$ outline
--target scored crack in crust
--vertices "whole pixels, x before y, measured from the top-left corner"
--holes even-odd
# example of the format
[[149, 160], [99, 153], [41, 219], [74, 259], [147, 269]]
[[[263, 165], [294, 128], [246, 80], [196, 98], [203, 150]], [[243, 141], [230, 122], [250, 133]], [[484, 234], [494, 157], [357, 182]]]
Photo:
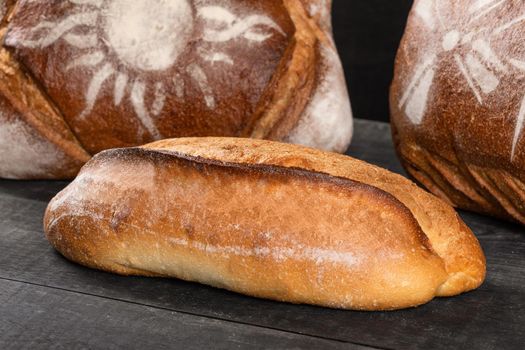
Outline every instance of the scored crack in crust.
[[244, 134], [255, 138], [270, 138], [276, 140], [283, 139], [297, 124], [301, 114], [304, 110], [317, 81], [316, 69], [320, 68], [317, 63], [320, 59], [317, 43], [322, 40], [324, 45], [333, 45], [325, 37], [324, 33], [317, 28], [318, 24], [309, 17], [303, 4], [300, 0], [284, 0], [285, 5], [296, 28], [293, 38], [274, 76], [267, 91], [271, 95], [262, 99], [264, 102], [253, 115], [252, 120], [245, 129]]
[[[68, 178], [74, 176], [80, 165], [92, 155], [107, 148], [134, 146], [166, 137], [218, 135], [262, 138], [297, 143], [339, 152], [346, 151], [352, 135], [352, 116], [341, 64], [331, 36], [330, 14], [331, 0], [285, 0], [262, 4], [254, 2], [239, 3], [233, 0], [226, 7], [207, 0], [198, 6], [186, 0], [173, 0], [164, 11], [191, 11], [186, 29], [177, 27], [172, 30], [184, 33], [168, 48], [160, 48], [156, 59], [145, 51], [133, 55], [123, 46], [130, 38], [119, 31], [117, 24], [131, 17], [123, 13], [136, 10], [148, 2], [139, 1], [124, 11], [120, 0], [93, 1], [37, 2], [9, 0], [2, 24], [2, 42], [0, 64], [4, 80], [0, 83], [0, 94], [18, 113], [4, 111], [4, 118], [23, 120], [25, 140], [19, 144], [49, 144], [62, 155], [50, 160], [47, 168], [9, 176], [21, 178]], [[169, 33], [143, 32], [138, 22], [135, 35], [168, 35], [164, 41], [171, 40]], [[192, 55], [205, 63], [194, 62]], [[232, 51], [244, 56], [234, 58]], [[109, 45], [105, 50], [100, 42]], [[159, 11], [157, 4], [151, 11]]]
[[[445, 262], [449, 275], [454, 276], [441, 290], [442, 295], [453, 295], [468, 285], [467, 289], [474, 288], [480, 283], [480, 273], [484, 268], [485, 261], [476, 239], [451, 207], [436, 197], [418, 187], [413, 183], [400, 175], [391, 173], [383, 169], [346, 156], [327, 154], [321, 151], [290, 145], [282, 145], [246, 140], [237, 147], [233, 139], [215, 139], [207, 138], [202, 140], [185, 139], [160, 141], [143, 147], [161, 152], [165, 148], [186, 154], [220, 161], [235, 162], [246, 164], [266, 164], [289, 167], [295, 167], [345, 178], [375, 187], [392, 195], [411, 211], [425, 234], [430, 240], [434, 249]], [[473, 251], [477, 254], [464, 254]], [[453, 279], [460, 278], [459, 282]]]
[[331, 25], [329, 18], [331, 2], [320, 0], [285, 0], [284, 3], [296, 28], [294, 36], [289, 46], [258, 107], [241, 134], [242, 137], [283, 141], [314, 147], [325, 145], [321, 149], [345, 152], [351, 140], [352, 125], [345, 122], [346, 116], [351, 115], [350, 105], [340, 103], [348, 94], [345, 81], [341, 74], [342, 68], [331, 34]]
[[297, 303], [308, 303], [332, 307], [368, 310], [388, 310], [420, 305], [437, 296], [451, 296], [477, 288], [485, 278], [485, 258], [477, 240], [453, 210], [442, 201], [400, 176], [351, 158], [302, 147], [259, 140], [224, 138], [185, 138], [161, 141], [138, 148], [112, 150], [101, 153], [86, 165], [77, 179], [51, 202], [46, 213], [45, 227], [48, 240], [67, 258], [87, 266], [127, 275], [166, 276], [199, 282], [255, 296]]

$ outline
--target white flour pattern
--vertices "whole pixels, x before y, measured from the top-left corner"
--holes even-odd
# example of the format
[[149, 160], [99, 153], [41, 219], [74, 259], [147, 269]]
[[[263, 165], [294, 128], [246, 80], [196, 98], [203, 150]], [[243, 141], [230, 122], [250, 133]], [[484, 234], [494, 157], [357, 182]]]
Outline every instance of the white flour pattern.
[[[213, 49], [198, 48], [197, 52], [201, 59], [212, 66], [219, 64], [230, 66], [234, 65], [235, 59], [226, 53], [216, 49], [220, 44], [233, 40], [241, 39], [249, 42], [262, 43], [276, 34], [285, 35], [281, 28], [267, 16], [257, 14], [241, 17], [220, 6], [205, 6], [195, 9], [196, 19], [189, 0], [160, 0], [156, 1], [142, 0], [67, 0], [76, 6], [69, 15], [56, 21], [42, 21], [29, 30], [28, 38], [19, 44], [29, 48], [42, 49], [62, 40], [73, 48], [86, 51], [66, 63], [66, 70], [73, 70], [82, 67], [93, 67], [93, 75], [85, 94], [85, 108], [78, 118], [85, 118], [93, 111], [101, 89], [110, 78], [114, 78], [114, 104], [119, 107], [124, 101], [129, 90], [129, 101], [142, 125], [155, 139], [160, 139], [161, 135], [155, 124], [154, 117], [158, 116], [164, 108], [168, 89], [173, 89], [177, 98], [182, 99], [185, 94], [184, 74], [191, 79], [202, 94], [206, 106], [210, 109], [216, 108], [216, 100], [205, 71], [199, 64], [193, 63], [174, 74], [171, 87], [160, 82], [151, 87], [143, 81], [148, 72], [169, 70], [176, 65], [179, 57], [185, 50], [194, 32], [195, 23], [197, 19], [204, 23], [203, 42], [214, 44]], [[116, 55], [122, 63], [117, 67], [107, 59], [103, 45], [107, 45]], [[150, 90], [154, 92], [154, 100], [150, 107], [146, 105], [145, 96]], [[87, 34], [76, 34], [75, 29], [81, 26], [89, 29]], [[130, 71], [118, 71], [120, 66], [124, 66], [134, 73], [134, 78], [130, 77]], [[102, 35], [97, 27], [103, 22]]]
[[[399, 102], [399, 108], [404, 110], [408, 118], [415, 124], [421, 123], [425, 115], [436, 71], [439, 64], [449, 64], [452, 57], [453, 63], [464, 78], [466, 83], [480, 105], [483, 105], [485, 97], [496, 91], [503, 76], [511, 73], [511, 69], [525, 70], [525, 62], [514, 58], [507, 59], [498, 56], [491, 46], [491, 41], [493, 37], [511, 29], [516, 26], [525, 22], [525, 14], [512, 19], [508, 22], [492, 30], [479, 24], [479, 20], [490, 14], [497, 14], [502, 5], [506, 4], [509, 0], [471, 0], [465, 14], [469, 29], [463, 32], [458, 29], [452, 21], [441, 14], [444, 0], [419, 0], [414, 11], [430, 32], [441, 33], [441, 43], [436, 47], [429, 49], [414, 70], [411, 78], [406, 85], [404, 92]], [[525, 120], [525, 96], [517, 117], [512, 147], [512, 159], [514, 158], [516, 147], [522, 133]], [[460, 45], [471, 49], [466, 54], [462, 54], [457, 50]]]
[[0, 17], [3, 17], [5, 15], [6, 7], [5, 0], [0, 0]]

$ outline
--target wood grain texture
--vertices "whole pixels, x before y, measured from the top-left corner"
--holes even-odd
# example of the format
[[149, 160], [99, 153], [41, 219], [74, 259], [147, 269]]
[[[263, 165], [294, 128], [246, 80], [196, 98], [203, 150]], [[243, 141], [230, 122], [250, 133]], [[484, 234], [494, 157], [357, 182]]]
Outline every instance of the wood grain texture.
[[[132, 348], [169, 349], [175, 346], [186, 349], [204, 349], [215, 343], [217, 349], [247, 348], [254, 349], [295, 347], [300, 348], [347, 349], [346, 344], [263, 328], [191, 315], [98, 297], [49, 288], [33, 286], [18, 282], [4, 281], [0, 286], [0, 311], [3, 317], [0, 321], [0, 330], [2, 334], [0, 345], [3, 349], [14, 348], [44, 349], [61, 347], [69, 349], [95, 348], [112, 349]], [[356, 345], [354, 349], [366, 349]]]
[[[67, 290], [81, 298], [85, 294], [117, 300], [108, 303], [105, 309], [113, 307], [118, 311], [121, 306], [111, 306], [122, 301], [143, 305], [144, 310], [123, 314], [122, 318], [132, 326], [141, 319], [141, 312], [147, 313], [148, 307], [268, 328], [382, 348], [396, 349], [443, 348], [508, 349], [520, 348], [525, 340], [523, 333], [525, 322], [525, 237], [522, 227], [469, 213], [462, 213], [463, 218], [478, 237], [487, 257], [488, 274], [486, 283], [477, 291], [449, 299], [441, 299], [416, 309], [385, 313], [347, 312], [307, 306], [298, 306], [256, 299], [177, 280], [137, 278], [124, 278], [87, 269], [70, 263], [56, 254], [46, 241], [42, 231], [42, 216], [48, 198], [66, 184], [54, 182], [15, 182], [1, 181], [0, 187], [0, 285], [2, 298], [9, 282], [1, 278]], [[349, 152], [353, 156], [385, 167], [400, 173], [402, 168], [395, 158], [387, 124], [358, 121], [355, 142]], [[34, 303], [35, 307], [45, 301], [34, 296], [38, 287], [27, 286], [29, 292], [20, 299], [13, 297], [3, 298], [2, 304], [20, 311], [23, 303]], [[86, 333], [99, 320], [88, 319], [82, 329]], [[25, 315], [15, 316], [13, 322], [23, 323]], [[119, 335], [117, 330], [108, 327], [109, 334]], [[49, 329], [44, 329], [41, 334], [52, 334]], [[27, 329], [35, 328], [35, 324], [27, 324]], [[223, 344], [220, 339], [215, 339], [217, 346]], [[129, 337], [129, 345], [135, 338]], [[198, 337], [192, 341], [198, 345]]]

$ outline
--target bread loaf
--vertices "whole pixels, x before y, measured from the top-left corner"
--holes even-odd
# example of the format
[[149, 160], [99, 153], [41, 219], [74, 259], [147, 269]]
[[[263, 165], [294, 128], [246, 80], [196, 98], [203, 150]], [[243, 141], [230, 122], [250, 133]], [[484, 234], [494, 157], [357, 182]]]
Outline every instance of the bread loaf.
[[451, 207], [403, 177], [352, 158], [293, 145], [247, 139], [213, 138], [184, 138], [162, 141], [137, 148], [108, 150], [97, 155], [83, 168], [77, 179], [51, 201], [45, 216], [45, 232], [52, 245], [67, 258], [86, 266], [125, 275], [162, 276], [194, 281], [262, 298], [340, 308], [367, 310], [388, 310], [414, 306], [427, 302], [437, 296], [451, 296], [476, 288], [483, 282], [485, 274], [485, 258], [476, 238]]
[[525, 20], [525, 1], [476, 0], [467, 2], [458, 0], [416, 0], [397, 57], [394, 82], [391, 91], [392, 122], [397, 150], [408, 172], [431, 191], [454, 206], [525, 223], [525, 140], [523, 133], [525, 117]]
[[92, 155], [107, 148], [134, 146], [164, 138], [186, 136], [240, 136], [285, 141], [333, 151], [344, 151], [350, 142], [352, 131], [352, 116], [342, 69], [331, 34], [330, 1], [322, 0], [157, 0], [50, 0], [0, 0], [0, 178], [71, 178]]

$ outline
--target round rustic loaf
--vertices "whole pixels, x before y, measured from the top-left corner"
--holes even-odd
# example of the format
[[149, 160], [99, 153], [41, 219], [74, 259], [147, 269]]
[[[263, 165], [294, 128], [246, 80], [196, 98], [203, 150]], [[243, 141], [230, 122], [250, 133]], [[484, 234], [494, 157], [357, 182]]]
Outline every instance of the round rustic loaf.
[[458, 207], [525, 223], [525, 140], [523, 132], [525, 116], [525, 2], [500, 0], [417, 0], [414, 4], [396, 61], [395, 76], [391, 90], [391, 111], [394, 137], [398, 152], [408, 172], [431, 191]]
[[3, 44], [0, 48], [0, 177], [17, 178], [71, 178], [92, 155], [104, 149], [137, 145], [168, 137], [193, 136], [239, 136], [286, 141], [334, 151], [344, 151], [350, 142], [352, 131], [352, 116], [342, 69], [331, 34], [330, 1], [320, 0], [157, 0], [66, 0], [0, 0], [0, 38]]

